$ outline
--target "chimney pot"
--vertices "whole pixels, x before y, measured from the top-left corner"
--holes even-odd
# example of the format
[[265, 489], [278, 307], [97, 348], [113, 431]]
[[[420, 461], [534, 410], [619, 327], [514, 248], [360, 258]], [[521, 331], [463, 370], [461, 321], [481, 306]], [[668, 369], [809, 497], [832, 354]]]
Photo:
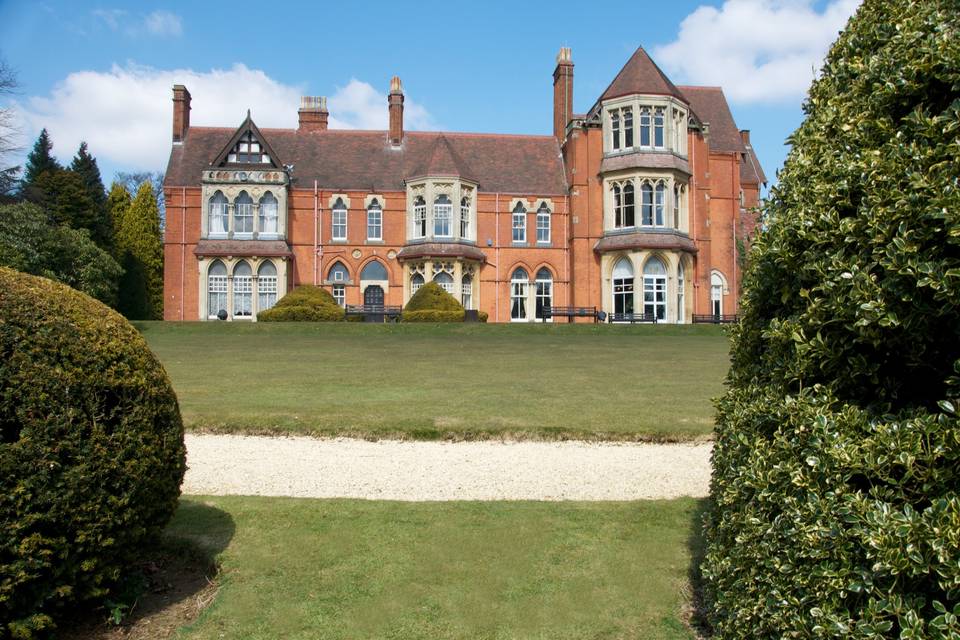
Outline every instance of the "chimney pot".
[[402, 91], [402, 85], [399, 77], [395, 76], [391, 79], [390, 88], [390, 93], [388, 97], [389, 121], [389, 130], [388, 135], [391, 146], [401, 146], [403, 138], [403, 111], [404, 95]]
[[553, 74], [554, 80], [554, 135], [560, 144], [564, 143], [566, 135], [566, 128], [572, 116], [573, 82], [573, 73], [574, 65], [572, 61], [572, 53], [570, 47], [561, 47], [557, 56], [557, 65]]
[[174, 143], [180, 143], [185, 139], [190, 125], [191, 95], [184, 85], [176, 84], [173, 88], [173, 124], [172, 139]]
[[327, 109], [326, 97], [322, 96], [302, 96], [298, 113], [299, 119], [298, 130], [307, 132], [327, 130], [328, 124], [329, 113]]
[[750, 140], [750, 130], [740, 130], [740, 135], [743, 143], [749, 147], [751, 143]]

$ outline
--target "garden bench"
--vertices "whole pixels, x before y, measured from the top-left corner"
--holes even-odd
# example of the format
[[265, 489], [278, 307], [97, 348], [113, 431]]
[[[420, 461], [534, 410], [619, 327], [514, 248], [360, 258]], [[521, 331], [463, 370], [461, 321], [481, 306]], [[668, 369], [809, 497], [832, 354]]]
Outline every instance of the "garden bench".
[[545, 307], [542, 319], [544, 323], [548, 318], [557, 317], [568, 317], [568, 322], [573, 322], [575, 317], [588, 317], [593, 319], [595, 324], [597, 321], [597, 311], [596, 307], [583, 307], [561, 306], [556, 306], [552, 307]]
[[693, 314], [693, 323], [729, 324], [738, 322], [738, 315], [734, 314], [730, 315], [698, 314]]
[[386, 320], [395, 321], [399, 319], [402, 309], [400, 306], [375, 305], [346, 305], [345, 314], [347, 317], [356, 316], [362, 316], [365, 322], [377, 322], [382, 323]]
[[630, 313], [610, 313], [608, 316], [608, 322], [611, 323], [619, 322], [640, 323], [652, 323], [656, 324], [658, 321], [655, 313]]

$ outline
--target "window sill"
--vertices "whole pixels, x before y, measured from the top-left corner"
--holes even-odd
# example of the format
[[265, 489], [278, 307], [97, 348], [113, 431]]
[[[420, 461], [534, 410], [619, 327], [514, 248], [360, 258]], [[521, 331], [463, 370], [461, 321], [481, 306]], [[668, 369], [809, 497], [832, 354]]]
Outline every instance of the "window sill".
[[514, 247], [527, 247], [530, 245], [525, 241], [512, 241], [511, 246]]
[[550, 241], [537, 241], [536, 246], [541, 247], [548, 248], [552, 246], [552, 242]]
[[380, 239], [367, 239], [365, 242], [366, 245], [383, 245], [385, 244], [384, 240]]
[[348, 244], [348, 243], [347, 239], [343, 238], [344, 239], [332, 239], [330, 240], [330, 244], [336, 244], [343, 245]]

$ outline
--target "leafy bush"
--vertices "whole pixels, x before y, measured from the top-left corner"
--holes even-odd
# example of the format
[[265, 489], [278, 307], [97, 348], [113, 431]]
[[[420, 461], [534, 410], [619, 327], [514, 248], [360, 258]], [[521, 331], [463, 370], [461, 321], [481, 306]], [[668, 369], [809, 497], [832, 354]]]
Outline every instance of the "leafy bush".
[[411, 297], [403, 309], [404, 313], [412, 311], [436, 310], [447, 311], [463, 311], [462, 305], [451, 295], [444, 290], [441, 286], [434, 282], [430, 282], [421, 286]]
[[402, 322], [464, 322], [464, 311], [446, 311], [434, 309], [429, 310], [413, 311], [403, 311], [402, 316]]
[[408, 301], [401, 314], [401, 322], [462, 322], [464, 318], [464, 310], [461, 304], [451, 295], [435, 282], [430, 282], [421, 286]]
[[58, 611], [68, 604], [105, 599], [144, 543], [165, 525], [175, 508], [186, 464], [182, 423], [175, 394], [164, 371], [140, 334], [122, 317], [91, 298], [60, 283], [0, 268], [0, 577], [0, 637], [27, 638], [52, 628]]
[[478, 320], [483, 323], [486, 323], [488, 320], [488, 313], [483, 311], [478, 311]]
[[955, 164], [960, 153], [960, 12], [955, 2], [867, 0], [835, 43], [805, 105], [806, 119], [792, 138], [793, 147], [765, 209], [766, 227], [752, 247], [739, 325], [735, 330], [728, 392], [719, 400], [711, 509], [706, 522], [706, 551], [702, 569], [709, 620], [719, 637], [960, 638], [960, 421], [956, 412], [960, 390], [960, 198]]
[[257, 313], [257, 320], [265, 322], [279, 322], [298, 321], [321, 322], [344, 321], [345, 317], [344, 309], [338, 305], [336, 301], [330, 293], [324, 289], [309, 285], [301, 285], [287, 294], [276, 303], [273, 308]]

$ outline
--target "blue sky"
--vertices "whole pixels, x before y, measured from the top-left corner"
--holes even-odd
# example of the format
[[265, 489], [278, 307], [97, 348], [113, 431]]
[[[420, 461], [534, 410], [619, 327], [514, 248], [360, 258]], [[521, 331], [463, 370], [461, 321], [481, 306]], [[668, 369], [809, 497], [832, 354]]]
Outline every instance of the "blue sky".
[[229, 3], [74, 2], [3, 0], [0, 4], [0, 54], [18, 74], [20, 90], [6, 102], [16, 113], [23, 148], [29, 149], [43, 125], [50, 130], [58, 157], [68, 161], [82, 139], [88, 141], [107, 181], [116, 171], [163, 170], [170, 146], [172, 83], [184, 82], [193, 94], [192, 125], [238, 125], [249, 107], [259, 126], [295, 126], [299, 95], [328, 95], [332, 127], [385, 128], [386, 94], [392, 74], [401, 76], [407, 98], [405, 118], [408, 128], [460, 131], [548, 134], [552, 128], [552, 73], [559, 46], [571, 46], [575, 65], [575, 111], [586, 111], [638, 46], [644, 46], [675, 83], [723, 86], [738, 126], [751, 129], [753, 142], [765, 171], [772, 178], [786, 155], [785, 140], [801, 121], [803, 96], [828, 47], [860, 0], [739, 0], [606, 3], [589, 8], [583, 2], [371, 3]]

